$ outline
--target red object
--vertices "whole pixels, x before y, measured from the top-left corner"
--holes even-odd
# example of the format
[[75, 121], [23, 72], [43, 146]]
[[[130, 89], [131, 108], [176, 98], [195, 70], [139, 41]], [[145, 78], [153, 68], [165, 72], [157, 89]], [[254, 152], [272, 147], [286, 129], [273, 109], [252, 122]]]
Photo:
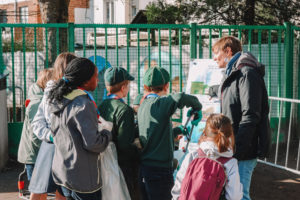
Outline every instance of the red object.
[[25, 102], [25, 106], [27, 109], [28, 104], [29, 106], [30, 100], [31, 99], [26, 99]]
[[225, 185], [227, 177], [226, 178], [225, 170], [223, 166], [230, 158], [221, 157], [216, 160], [207, 157], [205, 153], [200, 149], [198, 151], [199, 157], [193, 160], [189, 165], [184, 178], [182, 182], [180, 195], [179, 200], [194, 200], [198, 199], [205, 200], [218, 200]]
[[19, 190], [23, 190], [24, 188], [24, 181], [18, 181], [18, 188]]

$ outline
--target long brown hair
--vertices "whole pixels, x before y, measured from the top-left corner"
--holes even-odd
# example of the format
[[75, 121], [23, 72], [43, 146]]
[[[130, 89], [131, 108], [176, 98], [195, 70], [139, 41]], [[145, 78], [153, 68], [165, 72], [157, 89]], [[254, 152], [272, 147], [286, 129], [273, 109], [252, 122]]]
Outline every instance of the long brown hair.
[[59, 54], [56, 59], [53, 66], [54, 72], [53, 70], [53, 75], [52, 80], [56, 81], [62, 78], [63, 76], [68, 63], [72, 60], [78, 57], [73, 53], [68, 52], [64, 52], [64, 53]]
[[205, 128], [203, 132], [203, 137], [200, 138], [199, 143], [206, 137], [213, 136], [214, 141], [216, 144], [220, 153], [228, 151], [229, 149], [233, 149], [231, 150], [234, 151], [234, 146], [235, 144], [233, 131], [230, 119], [224, 115], [222, 114], [211, 114], [207, 119]]
[[44, 90], [46, 86], [46, 84], [50, 79], [51, 81], [53, 74], [53, 70], [54, 72], [53, 68], [47, 68], [49, 69], [44, 69], [38, 73], [38, 77], [36, 83], [38, 86]]

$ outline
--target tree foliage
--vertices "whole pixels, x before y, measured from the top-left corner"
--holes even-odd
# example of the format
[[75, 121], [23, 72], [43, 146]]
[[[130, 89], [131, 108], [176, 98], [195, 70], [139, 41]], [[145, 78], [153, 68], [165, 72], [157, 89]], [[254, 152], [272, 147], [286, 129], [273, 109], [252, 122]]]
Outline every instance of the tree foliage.
[[295, 24], [300, 24], [300, 1], [296, 0], [238, 0], [240, 1], [232, 0], [175, 0], [174, 5], [167, 4], [165, 0], [161, 0], [150, 4], [146, 8], [146, 13], [149, 23], [166, 23], [164, 22], [173, 23], [182, 23], [195, 22], [201, 24], [217, 24], [240, 25], [281, 25], [285, 22], [289, 21]]

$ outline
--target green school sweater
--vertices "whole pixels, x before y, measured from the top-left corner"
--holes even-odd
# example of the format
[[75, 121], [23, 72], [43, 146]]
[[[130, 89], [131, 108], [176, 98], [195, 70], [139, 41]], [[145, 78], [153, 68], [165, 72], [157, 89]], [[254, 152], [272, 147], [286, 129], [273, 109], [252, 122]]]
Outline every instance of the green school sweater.
[[141, 154], [141, 163], [149, 166], [164, 167], [172, 167], [173, 160], [174, 142], [174, 137], [181, 132], [177, 129], [172, 129], [171, 117], [175, 112], [177, 108], [182, 109], [184, 106], [191, 107], [195, 110], [201, 110], [202, 106], [196, 97], [182, 93], [172, 94], [172, 95], [156, 97], [151, 97], [144, 100], [140, 106], [138, 112], [138, 120], [140, 139], [143, 149]]
[[115, 143], [117, 151], [119, 164], [126, 165], [128, 162], [137, 161], [138, 157], [138, 151], [136, 147], [133, 143], [138, 131], [134, 123], [134, 111], [131, 107], [117, 99], [106, 99], [100, 104], [98, 108], [100, 112], [100, 116], [104, 118], [104, 119], [113, 123], [113, 127], [112, 131], [113, 141]]

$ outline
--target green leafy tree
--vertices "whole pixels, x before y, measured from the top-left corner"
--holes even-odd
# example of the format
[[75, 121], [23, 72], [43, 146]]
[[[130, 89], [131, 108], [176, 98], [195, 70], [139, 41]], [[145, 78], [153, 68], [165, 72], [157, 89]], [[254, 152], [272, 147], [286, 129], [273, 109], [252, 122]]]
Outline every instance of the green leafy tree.
[[290, 21], [295, 24], [300, 24], [300, 1], [296, 0], [242, 0], [238, 1], [234, 0], [176, 0], [173, 5], [168, 4], [163, 0], [159, 0], [158, 2], [149, 4], [146, 9], [147, 17], [150, 23], [163, 23], [167, 21], [172, 23], [182, 23], [195, 22], [201, 24], [217, 24], [240, 25], [242, 24], [247, 25], [282, 25], [285, 21]]

